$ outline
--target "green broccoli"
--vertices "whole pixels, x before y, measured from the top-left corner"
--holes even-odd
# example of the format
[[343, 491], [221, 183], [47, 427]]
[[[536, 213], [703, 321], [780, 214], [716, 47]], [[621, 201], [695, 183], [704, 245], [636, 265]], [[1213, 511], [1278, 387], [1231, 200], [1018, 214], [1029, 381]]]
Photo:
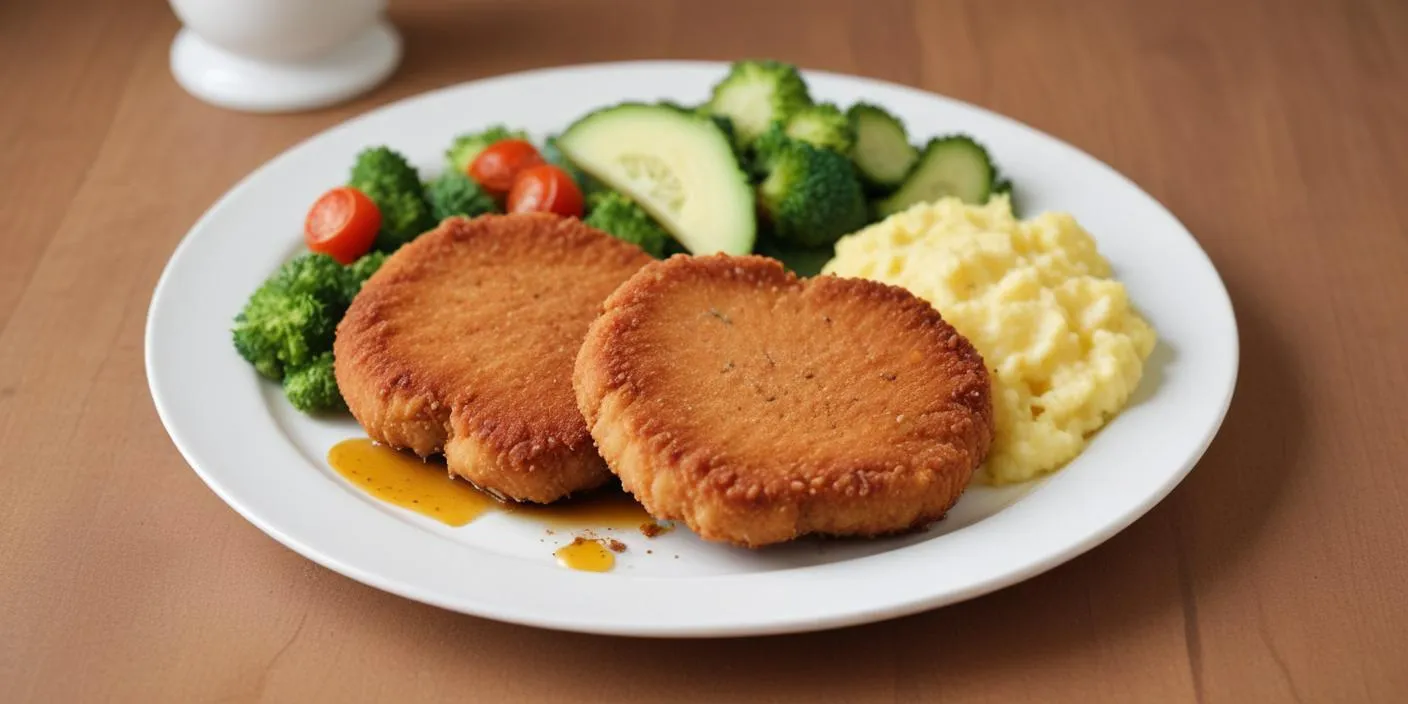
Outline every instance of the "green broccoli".
[[836, 105], [829, 103], [821, 103], [802, 108], [789, 117], [785, 126], [785, 131], [788, 136], [820, 147], [830, 149], [842, 154], [848, 154], [854, 142], [855, 134], [849, 118]]
[[283, 387], [286, 397], [295, 408], [305, 413], [324, 412], [346, 409], [346, 404], [340, 393], [334, 371], [334, 357], [330, 350], [319, 355], [309, 363], [288, 373], [283, 380]]
[[335, 327], [347, 305], [345, 273], [341, 265], [327, 255], [309, 254], [290, 261], [255, 291], [237, 317], [232, 331], [235, 348], [261, 375], [280, 381], [289, 370], [309, 364], [317, 355], [331, 348]]
[[374, 182], [383, 183], [397, 190], [413, 190], [419, 188], [420, 184], [418, 173], [403, 155], [385, 146], [366, 148], [356, 156], [349, 180], [350, 185], [357, 187]]
[[387, 257], [386, 253], [373, 251], [363, 256], [343, 269], [343, 290], [344, 300], [349, 304], [359, 291], [363, 283], [382, 266]]
[[506, 139], [527, 139], [527, 134], [519, 130], [511, 130], [500, 124], [491, 126], [481, 132], [463, 134], [455, 138], [446, 153], [447, 162], [449, 169], [467, 175], [468, 168], [475, 158], [487, 147], [496, 142]]
[[774, 121], [754, 141], [752, 151], [752, 157], [749, 163], [749, 171], [754, 181], [759, 181], [767, 175], [769, 163], [778, 152], [791, 143], [797, 141], [787, 136], [782, 122]]
[[436, 223], [430, 209], [419, 190], [390, 192], [375, 188], [364, 192], [377, 204], [382, 216], [382, 226], [372, 246], [377, 250], [384, 252], [393, 252], [425, 232], [435, 227]]
[[710, 112], [730, 119], [740, 144], [746, 148], [775, 121], [785, 121], [794, 113], [812, 103], [807, 86], [795, 66], [773, 61], [735, 61], [726, 77], [714, 86], [708, 108]]
[[637, 245], [654, 257], [661, 257], [669, 236], [642, 208], [627, 197], [615, 191], [607, 191], [593, 195], [588, 201], [590, 209], [584, 223], [612, 235], [617, 238]]
[[292, 293], [310, 294], [322, 302], [333, 306], [346, 304], [341, 283], [345, 274], [345, 268], [329, 255], [308, 253], [300, 256], [286, 263], [275, 275], [270, 282]]
[[472, 217], [496, 211], [497, 206], [493, 198], [483, 191], [479, 185], [462, 172], [447, 170], [427, 185], [425, 192], [431, 207], [432, 216], [437, 222], [451, 216], [461, 216]]
[[767, 144], [758, 168], [765, 175], [759, 186], [759, 202], [771, 225], [774, 235], [782, 242], [809, 247], [817, 247], [832, 244], [843, 235], [859, 229], [868, 222], [868, 206], [860, 183], [849, 160], [837, 152], [819, 148], [805, 142], [784, 137]]
[[349, 185], [363, 192], [377, 205], [381, 215], [382, 225], [373, 247], [390, 253], [435, 225], [430, 206], [425, 200], [417, 172], [402, 155], [384, 146], [366, 149], [359, 154], [352, 169]]

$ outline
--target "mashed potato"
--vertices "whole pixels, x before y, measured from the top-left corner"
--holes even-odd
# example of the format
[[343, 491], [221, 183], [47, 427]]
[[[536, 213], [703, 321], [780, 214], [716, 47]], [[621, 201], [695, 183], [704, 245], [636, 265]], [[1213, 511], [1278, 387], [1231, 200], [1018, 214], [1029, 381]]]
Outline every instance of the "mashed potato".
[[1081, 452], [1088, 438], [1123, 407], [1142, 376], [1143, 364], [1155, 345], [1155, 331], [1132, 310], [1123, 284], [1112, 279], [1108, 262], [1098, 253], [1093, 238], [1067, 213], [1047, 213], [1029, 220], [1016, 220], [1005, 196], [971, 207], [954, 198], [914, 207], [842, 239], [823, 272], [872, 279], [904, 287], [933, 304], [948, 321], [974, 344], [993, 373], [996, 437], [985, 465], [986, 479], [996, 483], [1022, 482], [1060, 467]]

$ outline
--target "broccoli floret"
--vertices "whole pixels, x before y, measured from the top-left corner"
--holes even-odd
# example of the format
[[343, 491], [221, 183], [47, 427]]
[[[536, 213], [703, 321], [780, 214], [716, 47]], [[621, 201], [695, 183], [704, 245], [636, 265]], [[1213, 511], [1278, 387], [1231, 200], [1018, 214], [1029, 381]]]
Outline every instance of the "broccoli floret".
[[345, 276], [345, 268], [329, 255], [312, 253], [302, 255], [286, 263], [267, 283], [296, 294], [309, 294], [321, 302], [332, 306], [345, 305], [342, 283]]
[[821, 103], [802, 108], [795, 113], [786, 121], [785, 131], [788, 136], [824, 148], [830, 149], [843, 154], [848, 154], [854, 142], [854, 130], [848, 117], [836, 105], [829, 103]]
[[346, 409], [345, 402], [340, 393], [334, 373], [334, 359], [332, 351], [325, 351], [307, 364], [291, 371], [283, 380], [285, 395], [293, 406], [304, 413], [323, 412]]
[[236, 350], [263, 375], [274, 380], [282, 379], [289, 370], [308, 364], [320, 353], [331, 348], [335, 327], [347, 305], [345, 271], [330, 257], [320, 254], [309, 254], [290, 261], [256, 290], [236, 318], [232, 333]]
[[611, 190], [593, 196], [589, 201], [590, 211], [583, 223], [612, 235], [617, 238], [637, 245], [656, 258], [661, 256], [669, 236], [641, 207], [622, 194]]
[[419, 190], [420, 184], [418, 173], [401, 154], [385, 146], [379, 146], [366, 149], [359, 153], [352, 169], [348, 185], [361, 189], [367, 184], [378, 183], [388, 186], [395, 190]]
[[447, 170], [426, 186], [426, 197], [430, 204], [433, 217], [437, 222], [451, 216], [461, 216], [472, 217], [496, 211], [497, 206], [493, 198], [483, 191], [475, 182], [462, 172]]
[[865, 225], [868, 219], [868, 209], [862, 188], [849, 160], [837, 152], [815, 147], [808, 143], [783, 137], [768, 145], [759, 169], [765, 175], [759, 187], [759, 201], [779, 241], [809, 247], [829, 245], [840, 237]]
[[519, 130], [511, 130], [499, 123], [480, 132], [463, 134], [455, 138], [446, 153], [447, 162], [449, 169], [461, 173], [467, 173], [468, 167], [483, 150], [494, 143], [506, 139], [527, 139], [527, 134]]
[[358, 292], [365, 281], [380, 268], [387, 258], [386, 253], [373, 251], [365, 255], [344, 268], [343, 278], [344, 282], [343, 292], [345, 301], [349, 304]]
[[352, 170], [349, 185], [363, 192], [377, 205], [381, 215], [382, 225], [374, 244], [375, 249], [391, 252], [436, 225], [429, 206], [424, 197], [418, 174], [402, 155], [386, 147], [376, 147], [365, 150], [359, 154]]
[[760, 180], [767, 175], [771, 161], [778, 152], [788, 145], [796, 141], [786, 135], [783, 123], [774, 121], [764, 130], [753, 143], [752, 158], [749, 164], [749, 170], [755, 182]]
[[794, 66], [774, 61], [748, 60], [733, 63], [726, 77], [714, 86], [708, 108], [711, 113], [730, 118], [740, 144], [747, 148], [774, 121], [785, 121], [794, 113], [811, 104], [807, 86]]
[[330, 346], [338, 317], [315, 297], [261, 286], [236, 318], [232, 333], [236, 350], [262, 375], [274, 380], [282, 379], [288, 368], [306, 364], [319, 349]]
[[374, 249], [384, 252], [393, 252], [435, 226], [436, 222], [418, 186], [415, 191], [392, 191], [374, 187], [363, 192], [378, 205], [382, 219], [382, 225], [373, 244]]

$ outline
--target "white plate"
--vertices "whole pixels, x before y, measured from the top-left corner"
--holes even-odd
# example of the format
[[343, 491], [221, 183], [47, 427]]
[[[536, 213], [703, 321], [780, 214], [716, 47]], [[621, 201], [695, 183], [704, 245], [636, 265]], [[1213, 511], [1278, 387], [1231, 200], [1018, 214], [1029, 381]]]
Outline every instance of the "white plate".
[[288, 407], [276, 385], [261, 380], [230, 346], [229, 322], [258, 284], [301, 247], [300, 227], [307, 207], [322, 191], [344, 181], [355, 154], [368, 145], [387, 143], [407, 154], [428, 175], [440, 169], [442, 151], [454, 135], [498, 122], [526, 128], [538, 136], [558, 130], [586, 111], [625, 99], [699, 102], [726, 68], [721, 64], [651, 62], [541, 70], [470, 83], [408, 99], [359, 117], [296, 146], [251, 174], [206, 213], [177, 248], [157, 287], [147, 321], [146, 361], [151, 390], [162, 419], [181, 453], [219, 496], [263, 531], [309, 558], [368, 585], [450, 609], [509, 622], [586, 632], [656, 636], [721, 636], [813, 630], [895, 617], [970, 598], [1036, 575], [1097, 545], [1145, 513], [1183, 478], [1211, 441], [1229, 405], [1237, 371], [1238, 337], [1230, 300], [1213, 266], [1183, 225], [1133, 183], [1085, 153], [1017, 122], [951, 99], [872, 80], [813, 72], [806, 75], [816, 97], [845, 105], [860, 99], [881, 104], [904, 118], [915, 140], [959, 130], [983, 140], [1015, 184], [1025, 212], [1070, 210], [1092, 233], [1161, 339], [1133, 404], [1096, 437], [1082, 456], [1047, 480], [1018, 488], [970, 490], [946, 520], [917, 535], [873, 541], [810, 541], [754, 552], [705, 543], [681, 529], [652, 540], [622, 532], [630, 547], [610, 574], [576, 572], [557, 567], [551, 551], [570, 535], [545, 536], [541, 525], [494, 513], [460, 529], [447, 527], [379, 502], [343, 481], [323, 460], [332, 443], [361, 434], [353, 421], [310, 420]]

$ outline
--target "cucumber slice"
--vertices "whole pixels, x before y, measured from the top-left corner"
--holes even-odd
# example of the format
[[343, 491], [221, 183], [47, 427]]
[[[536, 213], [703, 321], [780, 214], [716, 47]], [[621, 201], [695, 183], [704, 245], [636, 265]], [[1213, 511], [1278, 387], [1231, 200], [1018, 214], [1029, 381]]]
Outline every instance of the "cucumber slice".
[[902, 211], [915, 204], [935, 201], [953, 195], [970, 204], [981, 204], [987, 201], [993, 190], [995, 170], [986, 149], [966, 135], [954, 135], [931, 140], [924, 149], [917, 164], [899, 188], [892, 195], [876, 203], [877, 213], [883, 217]]
[[865, 103], [857, 103], [850, 108], [847, 114], [855, 136], [855, 140], [850, 155], [863, 181], [873, 192], [888, 192], [900, 185], [912, 168], [918, 156], [918, 151], [909, 142], [903, 123], [897, 118], [878, 106]]
[[751, 252], [756, 238], [755, 207], [752, 189], [734, 154], [728, 137], [713, 120], [668, 106], [626, 103], [588, 114], [566, 129], [555, 143], [572, 163], [598, 180], [632, 198], [693, 254], [715, 253], [744, 254]]

